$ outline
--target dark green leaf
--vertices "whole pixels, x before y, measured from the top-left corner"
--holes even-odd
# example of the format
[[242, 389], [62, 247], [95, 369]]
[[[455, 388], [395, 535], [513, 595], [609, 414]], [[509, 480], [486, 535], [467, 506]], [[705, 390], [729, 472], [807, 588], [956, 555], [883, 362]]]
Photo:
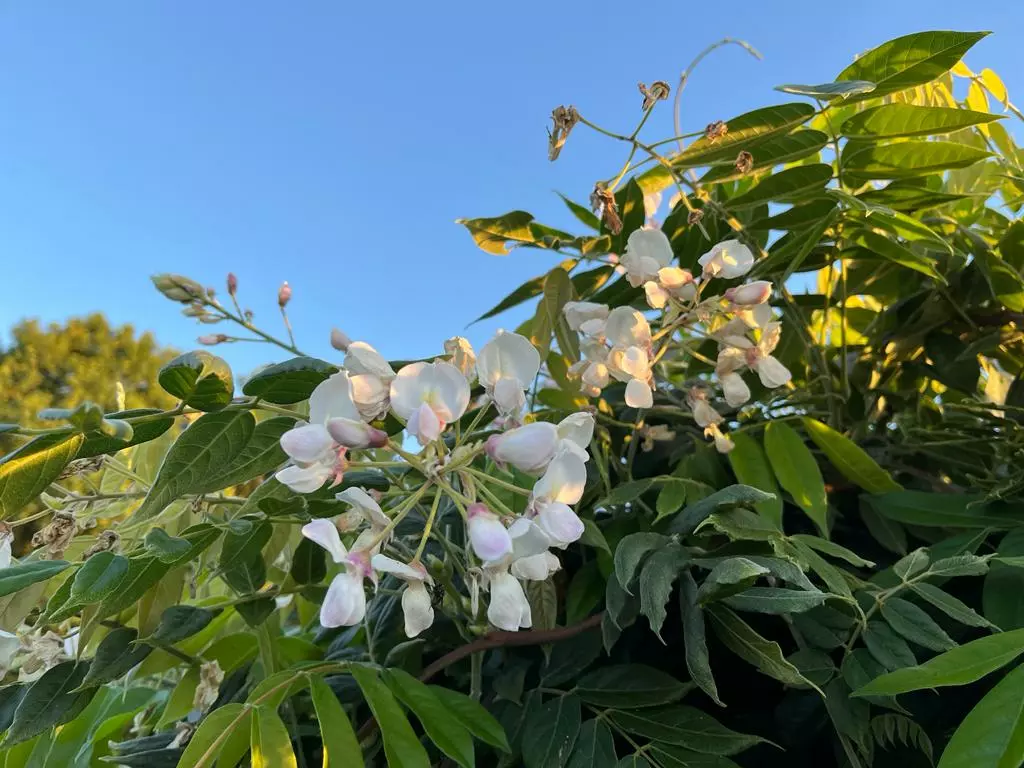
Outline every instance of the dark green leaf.
[[404, 704], [415, 713], [430, 740], [443, 752], [464, 768], [471, 768], [475, 764], [472, 738], [469, 732], [458, 719], [449, 713], [429, 687], [400, 668], [383, 670], [383, 679], [393, 694]]
[[297, 357], [280, 363], [267, 365], [253, 372], [242, 388], [245, 395], [259, 398], [270, 403], [283, 405], [297, 403], [308, 399], [317, 386], [339, 370], [336, 366], [318, 359], [306, 357]]
[[470, 698], [458, 692], [439, 686], [432, 685], [428, 686], [440, 700], [448, 712], [454, 716], [478, 739], [507, 752], [511, 751], [504, 730], [501, 725], [482, 705]]
[[63, 560], [36, 560], [18, 563], [9, 567], [0, 569], [0, 597], [15, 593], [28, 586], [48, 579], [70, 567], [70, 563]]
[[252, 718], [250, 743], [252, 768], [296, 768], [297, 764], [295, 755], [292, 749], [291, 740], [287, 728], [273, 707], [259, 706], [254, 709]]
[[798, 434], [784, 422], [773, 421], [768, 424], [764, 431], [765, 449], [779, 483], [815, 524], [824, 537], [828, 537], [827, 506], [827, 497], [822, 477], [816, 461]]
[[760, 737], [739, 733], [727, 728], [705, 713], [693, 707], [679, 705], [675, 706], [631, 712], [613, 712], [610, 719], [617, 726], [627, 732], [658, 742], [681, 746], [700, 753], [718, 755], [735, 755], [762, 742]]
[[713, 606], [706, 611], [712, 620], [712, 626], [716, 634], [726, 647], [766, 675], [787, 684], [801, 685], [807, 682], [800, 674], [798, 669], [785, 659], [779, 645], [762, 637], [734, 613], [723, 606]]
[[146, 658], [152, 651], [151, 647], [144, 645], [132, 645], [138, 636], [138, 632], [135, 628], [119, 627], [112, 630], [101, 642], [97, 648], [81, 687], [87, 688], [115, 681], [127, 673]]
[[524, 740], [522, 748], [524, 768], [563, 768], [568, 762], [581, 728], [581, 708], [580, 699], [573, 695], [563, 695], [555, 698], [528, 713], [526, 724], [528, 738]]
[[162, 614], [156, 630], [149, 637], [144, 638], [144, 642], [160, 645], [172, 645], [195, 634], [207, 626], [217, 614], [213, 610], [187, 605], [175, 605], [166, 609]]
[[652, 631], [659, 635], [667, 615], [665, 607], [673, 590], [673, 585], [681, 570], [688, 564], [690, 557], [686, 550], [678, 544], [672, 544], [656, 551], [645, 562], [639, 580], [639, 593], [641, 604], [641, 613], [647, 617]]
[[26, 504], [34, 499], [54, 481], [77, 453], [84, 440], [83, 434], [53, 434], [39, 436], [0, 459], [0, 519], [10, 519]]
[[548, 687], [557, 687], [573, 680], [600, 656], [602, 648], [601, 636], [597, 630], [591, 630], [579, 634], [572, 638], [555, 643], [541, 673], [542, 683]]
[[54, 726], [68, 722], [79, 714], [88, 704], [96, 689], [77, 691], [85, 678], [90, 664], [67, 661], [52, 667], [30, 686], [18, 706], [3, 744], [8, 747], [31, 738]]
[[875, 563], [865, 559], [848, 549], [828, 540], [815, 536], [803, 534], [796, 534], [788, 538], [793, 541], [801, 543], [819, 552], [844, 560], [854, 566], [868, 568], [873, 567]]
[[968, 714], [952, 736], [939, 761], [938, 768], [1011, 768], [1024, 762], [1024, 696], [1020, 695], [1024, 687], [1024, 666], [1019, 666], [995, 686]]
[[913, 590], [917, 595], [955, 620], [968, 626], [987, 628], [992, 628], [993, 624], [977, 613], [963, 602], [933, 585], [922, 582], [917, 582], [912, 585]]
[[687, 507], [673, 519], [668, 528], [669, 533], [676, 533], [684, 535], [690, 534], [716, 510], [725, 509], [739, 505], [750, 506], [773, 500], [772, 494], [744, 485], [732, 485], [717, 491]]
[[[817, 153], [828, 143], [829, 137], [823, 132], [812, 130], [800, 130], [787, 135], [780, 136], [757, 145], [752, 168], [755, 171], [805, 158]], [[736, 168], [734, 164], [714, 165], [699, 181], [705, 186], [743, 178], [746, 174]]]
[[869, 253], [906, 268], [918, 272], [941, 282], [946, 282], [936, 269], [934, 260], [924, 255], [910, 249], [887, 237], [871, 231], [864, 231], [855, 237], [854, 241]]
[[820, 687], [824, 686], [830, 681], [837, 671], [835, 665], [827, 654], [819, 650], [810, 648], [804, 648], [790, 655], [787, 660], [797, 668], [803, 677]]
[[[995, 561], [984, 581], [982, 606], [985, 618], [1004, 630], [1015, 630], [1024, 628], [1024, 568], [1019, 568]], [[1024, 556], [1024, 529], [1018, 529], [1005, 535], [998, 545], [997, 554], [1001, 558]]]
[[557, 193], [567, 207], [580, 222], [596, 231], [600, 231], [600, 221], [597, 216], [585, 207], [573, 201], [562, 193]]
[[791, 94], [807, 96], [822, 101], [838, 98], [845, 100], [852, 96], [870, 93], [875, 90], [876, 86], [874, 82], [863, 80], [840, 80], [835, 82], [816, 85], [797, 85], [791, 84], [776, 86], [775, 90]]
[[375, 672], [365, 667], [353, 666], [351, 672], [364, 695], [382, 734], [388, 766], [392, 768], [405, 768], [409, 766], [429, 768], [430, 762], [426, 752], [420, 743], [402, 710], [385, 684], [380, 680]]
[[600, 572], [596, 559], [586, 564], [577, 571], [569, 584], [565, 597], [566, 625], [572, 625], [578, 623], [587, 617], [598, 605], [604, 596], [606, 588], [605, 581]]
[[303, 538], [296, 549], [292, 561], [290, 572], [292, 579], [298, 584], [315, 584], [321, 582], [326, 576], [327, 570], [325, 550], [310, 539]]
[[235, 730], [244, 720], [249, 708], [239, 703], [230, 703], [209, 713], [199, 724], [178, 764], [182, 768], [212, 768], [226, 742]]
[[617, 546], [614, 559], [615, 573], [619, 583], [624, 588], [626, 592], [631, 594], [630, 586], [644, 560], [654, 551], [668, 544], [671, 539], [661, 534], [646, 532], [630, 533], [622, 539]]
[[927, 648], [938, 651], [947, 650], [957, 645], [922, 609], [910, 602], [899, 598], [888, 598], [881, 604], [881, 613], [891, 627], [908, 640]]
[[220, 556], [219, 565], [222, 578], [235, 590], [242, 593], [254, 592], [262, 586], [266, 578], [266, 566], [262, 557], [262, 549], [270, 539], [273, 531], [273, 525], [266, 521], [256, 521], [251, 524], [248, 529], [239, 533], [229, 532], [225, 534]]
[[802, 613], [822, 604], [828, 595], [822, 592], [769, 587], [751, 587], [738, 594], [725, 598], [725, 603], [735, 610], [773, 614], [781, 614]]
[[585, 675], [578, 681], [575, 692], [584, 702], [600, 707], [611, 707], [630, 709], [661, 705], [674, 702], [684, 695], [686, 686], [660, 670], [641, 664], [624, 664], [603, 667]]
[[743, 557], [733, 557], [721, 561], [714, 565], [710, 573], [706, 576], [697, 593], [698, 602], [702, 604], [721, 599], [745, 590], [756, 581], [758, 577], [768, 574], [769, 569]]
[[[749, 228], [754, 229], [797, 230], [816, 224], [828, 218], [834, 211], [837, 205], [837, 201], [829, 196], [793, 206], [794, 207], [770, 217], [756, 221]], [[734, 441], [738, 434], [732, 434]]]
[[[107, 453], [115, 453], [128, 447], [150, 442], [167, 432], [174, 425], [174, 417], [133, 424], [131, 438], [127, 440], [105, 434], [99, 431], [89, 432], [85, 437], [74, 457], [76, 459], [86, 458]], [[105, 414], [105, 419], [119, 421], [138, 416], [150, 416], [161, 413], [160, 409], [140, 408]]]
[[100, 618], [119, 612], [132, 605], [137, 601], [155, 584], [166, 574], [170, 566], [154, 557], [134, 557], [129, 559], [129, 568], [118, 588], [101, 603], [98, 612]]
[[782, 531], [783, 503], [766, 455], [759, 441], [748, 433], [739, 432], [732, 435], [735, 448], [726, 455], [737, 478], [743, 484], [773, 495], [770, 500], [755, 502], [754, 507], [758, 513]]
[[735, 762], [723, 756], [715, 756], [698, 753], [683, 747], [663, 744], [654, 744], [648, 754], [664, 768], [739, 768]]
[[358, 739], [345, 711], [335, 694], [323, 679], [310, 676], [310, 692], [320, 729], [324, 752], [323, 768], [356, 768], [364, 765]]
[[889, 625], [881, 621], [870, 621], [863, 635], [864, 642], [872, 656], [887, 670], [893, 670], [916, 665], [916, 659], [912, 651], [905, 641], [892, 630]]
[[916, 491], [898, 491], [864, 498], [870, 507], [884, 517], [906, 524], [928, 527], [981, 528], [1011, 528], [1024, 524], [1024, 515], [1007, 509], [1005, 514], [994, 505], [982, 504], [982, 497], [965, 495]]
[[204, 350], [197, 350], [180, 355], [164, 365], [158, 373], [158, 381], [165, 390], [189, 406], [204, 411], [215, 411], [223, 408], [230, 403], [233, 396], [234, 386], [233, 377], [229, 366], [224, 360]]
[[72, 584], [70, 595], [72, 600], [81, 605], [103, 601], [118, 589], [129, 570], [129, 559], [109, 551], [102, 551], [91, 556], [78, 571]]
[[602, 720], [592, 719], [583, 723], [568, 764], [568, 768], [616, 768], [617, 759], [614, 746], [614, 738], [610, 729]]
[[172, 537], [161, 528], [152, 528], [145, 534], [144, 545], [147, 551], [166, 562], [174, 562], [184, 555], [192, 551], [192, 544], [184, 538]]

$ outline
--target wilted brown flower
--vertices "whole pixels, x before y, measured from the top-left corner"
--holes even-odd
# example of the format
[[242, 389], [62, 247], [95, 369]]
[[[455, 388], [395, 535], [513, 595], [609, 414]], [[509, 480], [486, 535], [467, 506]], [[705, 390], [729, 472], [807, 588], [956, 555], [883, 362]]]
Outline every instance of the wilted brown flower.
[[224, 674], [218, 662], [214, 660], [200, 665], [200, 680], [194, 694], [193, 707], [201, 712], [205, 712], [216, 702], [219, 690], [219, 685], [223, 682]]
[[595, 187], [590, 197], [591, 208], [603, 221], [608, 230], [613, 234], [617, 234], [621, 232], [623, 224], [619, 214], [613, 193], [600, 181]]
[[91, 473], [96, 471], [101, 468], [105, 457], [101, 455], [72, 461], [62, 470], [57, 479], [65, 479], [69, 477]]
[[719, 120], [709, 124], [705, 130], [705, 137], [707, 141], [713, 143], [725, 136], [728, 131], [728, 125], [723, 121]]
[[552, 113], [553, 128], [548, 130], [549, 146], [549, 160], [553, 161], [557, 159], [572, 129], [579, 119], [578, 113], [572, 105], [567, 107], [561, 106], [554, 109]]
[[742, 174], [748, 174], [753, 168], [754, 160], [753, 156], [749, 151], [741, 150], [738, 154], [735, 163], [735, 167], [738, 172]]
[[655, 81], [649, 89], [643, 82], [638, 83], [638, 88], [643, 97], [642, 110], [646, 111], [652, 108], [657, 101], [667, 99], [670, 92], [670, 87], [668, 83], [664, 81]]
[[689, 225], [693, 225], [697, 224], [703, 220], [704, 214], [703, 210], [695, 209], [690, 211], [687, 217], [687, 222]]
[[46, 553], [55, 558], [59, 557], [71, 542], [77, 530], [75, 519], [72, 513], [62, 510], [54, 513], [50, 523], [35, 533], [32, 539], [32, 547], [45, 547]]
[[109, 529], [101, 532], [94, 543], [83, 554], [82, 559], [86, 560], [90, 557], [100, 552], [115, 550], [119, 542], [119, 535], [114, 531]]
[[640, 448], [644, 452], [650, 452], [654, 447], [656, 441], [670, 441], [674, 439], [676, 435], [675, 431], [671, 430], [667, 425], [652, 425], [644, 428], [643, 433], [643, 441]]
[[44, 633], [22, 636], [21, 641], [26, 653], [22, 658], [19, 670], [19, 682], [30, 682], [39, 678], [49, 669], [55, 666], [64, 656], [64, 641], [60, 636], [50, 630]]

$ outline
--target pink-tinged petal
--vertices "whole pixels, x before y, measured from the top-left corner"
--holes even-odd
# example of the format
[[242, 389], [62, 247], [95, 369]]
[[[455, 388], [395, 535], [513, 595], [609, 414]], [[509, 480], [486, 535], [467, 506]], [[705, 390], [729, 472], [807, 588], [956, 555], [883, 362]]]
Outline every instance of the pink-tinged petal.
[[349, 373], [355, 375], [366, 374], [378, 377], [388, 382], [396, 375], [387, 360], [382, 356], [370, 345], [362, 341], [356, 341], [349, 344], [344, 362], [344, 366]]
[[438, 438], [444, 426], [428, 403], [422, 403], [410, 416], [406, 425], [407, 432], [416, 438], [421, 445], [425, 445]]
[[751, 306], [764, 304], [771, 296], [773, 284], [769, 281], [756, 281], [726, 290], [724, 295], [726, 299], [739, 306]]
[[515, 560], [532, 557], [547, 551], [550, 544], [549, 538], [534, 521], [525, 517], [518, 517], [509, 527], [508, 531], [512, 541], [511, 557]]
[[493, 388], [493, 400], [498, 410], [501, 415], [516, 415], [520, 413], [525, 405], [526, 401], [523, 383], [516, 379], [509, 377], [501, 377], [495, 384]]
[[627, 406], [634, 408], [649, 408], [653, 406], [653, 394], [651, 389], [647, 382], [638, 378], [634, 378], [628, 382], [625, 393], [625, 402]]
[[362, 578], [348, 573], [341, 573], [331, 582], [321, 607], [320, 616], [321, 625], [327, 628], [334, 628], [342, 626], [354, 626], [360, 623], [365, 615], [366, 601]]
[[447, 423], [452, 423], [461, 417], [465, 412], [469, 404], [470, 396], [470, 389], [469, 382], [459, 369], [450, 363], [443, 361], [433, 362], [433, 372], [435, 395], [431, 402], [441, 420]]
[[767, 388], [774, 388], [782, 386], [789, 382], [792, 376], [790, 371], [779, 361], [774, 357], [770, 355], [757, 361], [756, 370], [763, 385]]
[[495, 561], [512, 552], [512, 541], [508, 531], [497, 516], [491, 512], [482, 504], [472, 504], [468, 510], [468, 534], [473, 551], [484, 562]]
[[351, 385], [347, 372], [341, 371], [331, 376], [315, 388], [309, 400], [311, 424], [324, 424], [330, 419], [339, 417], [355, 420], [360, 420], [361, 416], [352, 398]]
[[410, 582], [402, 595], [401, 603], [403, 610], [406, 636], [412, 638], [417, 636], [431, 626], [434, 620], [434, 611], [429, 591], [422, 582]]
[[529, 628], [532, 624], [532, 619], [530, 606], [522, 587], [518, 580], [505, 571], [492, 576], [490, 584], [490, 601], [487, 613], [488, 619], [494, 626], [507, 631], [517, 631], [521, 628]]
[[296, 427], [283, 434], [280, 439], [280, 445], [287, 455], [295, 461], [303, 463], [312, 463], [321, 460], [325, 454], [331, 451], [334, 441], [323, 424], [308, 424]]
[[371, 374], [362, 374], [349, 377], [351, 378], [353, 400], [363, 419], [368, 421], [378, 418], [387, 412], [389, 405], [390, 387], [384, 379]]
[[560, 439], [565, 443], [570, 443], [581, 449], [584, 455], [589, 447], [592, 440], [595, 427], [595, 419], [591, 413], [579, 412], [570, 415], [557, 424], [557, 432]]
[[538, 511], [535, 522], [551, 540], [554, 546], [562, 548], [578, 540], [584, 532], [584, 525], [582, 521], [568, 505], [557, 502], [540, 505]]
[[336, 443], [352, 449], [361, 449], [371, 447], [382, 447], [387, 444], [388, 438], [387, 433], [371, 426], [362, 421], [343, 418], [332, 418], [326, 422], [326, 429]]
[[382, 510], [378, 503], [362, 488], [350, 487], [336, 494], [335, 499], [351, 504], [373, 527], [384, 528], [390, 523], [390, 519]]
[[497, 462], [511, 465], [525, 472], [538, 472], [543, 470], [554, 456], [559, 441], [558, 430], [555, 425], [545, 422], [534, 422], [498, 435], [492, 436], [487, 443], [487, 452]]
[[418, 569], [410, 564], [404, 563], [382, 554], [376, 554], [371, 559], [370, 563], [373, 569], [394, 575], [407, 581], [420, 583], [431, 579], [421, 564]]
[[316, 519], [304, 525], [301, 530], [301, 534], [326, 550], [335, 563], [341, 563], [345, 561], [348, 553], [341, 540], [339, 532], [332, 520], [326, 519]]
[[399, 418], [407, 420], [423, 401], [421, 394], [422, 388], [420, 378], [429, 368], [429, 364], [425, 362], [416, 362], [403, 367], [392, 381], [390, 387], [390, 402], [392, 409]]
[[560, 562], [554, 554], [546, 551], [536, 555], [514, 561], [510, 567], [511, 574], [519, 579], [538, 581], [546, 580], [550, 575], [558, 571], [561, 566]]
[[275, 474], [275, 478], [297, 494], [311, 493], [321, 488], [333, 475], [333, 469], [332, 465], [318, 463], [305, 467], [290, 465], [285, 467]]
[[539, 353], [529, 340], [518, 334], [500, 331], [482, 348], [477, 363], [478, 379], [486, 388], [492, 388], [501, 377], [509, 377], [520, 381], [524, 387], [531, 385], [539, 370], [541, 362]]
[[578, 502], [583, 494], [586, 482], [586, 467], [584, 462], [576, 453], [567, 451], [558, 454], [549, 465], [545, 473], [535, 485], [533, 491], [534, 496], [538, 501], [559, 502], [567, 504], [574, 504]]

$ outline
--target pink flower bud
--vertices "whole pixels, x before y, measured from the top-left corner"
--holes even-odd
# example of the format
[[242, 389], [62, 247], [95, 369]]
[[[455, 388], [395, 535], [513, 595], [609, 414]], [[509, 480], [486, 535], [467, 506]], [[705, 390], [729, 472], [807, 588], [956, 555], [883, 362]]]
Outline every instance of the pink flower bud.
[[233, 273], [229, 272], [227, 276], [227, 290], [229, 295], [233, 297], [236, 293], [238, 286], [238, 282], [237, 278]]
[[468, 532], [471, 545], [476, 555], [485, 562], [495, 561], [512, 552], [512, 541], [508, 531], [497, 516], [489, 510], [487, 506], [481, 503], [473, 503], [468, 508]]
[[327, 431], [336, 443], [352, 449], [373, 448], [383, 447], [388, 441], [387, 433], [356, 420], [339, 417], [329, 419], [326, 424]]
[[292, 296], [292, 290], [288, 282], [284, 281], [279, 289], [278, 296], [278, 302], [280, 307], [283, 308], [288, 304]]
[[726, 299], [738, 306], [749, 306], [763, 304], [770, 298], [772, 290], [772, 282], [763, 280], [753, 282], [740, 286], [727, 289], [724, 294]]
[[197, 338], [197, 342], [201, 344], [210, 346], [219, 344], [227, 341], [228, 337], [223, 334], [207, 334]]
[[330, 340], [331, 346], [338, 351], [347, 352], [352, 341], [343, 331], [337, 328], [333, 328], [331, 331]]
[[546, 468], [554, 456], [559, 443], [558, 431], [555, 425], [547, 422], [534, 422], [498, 435], [491, 435], [486, 444], [486, 451], [498, 464], [510, 464], [525, 472], [538, 472]]

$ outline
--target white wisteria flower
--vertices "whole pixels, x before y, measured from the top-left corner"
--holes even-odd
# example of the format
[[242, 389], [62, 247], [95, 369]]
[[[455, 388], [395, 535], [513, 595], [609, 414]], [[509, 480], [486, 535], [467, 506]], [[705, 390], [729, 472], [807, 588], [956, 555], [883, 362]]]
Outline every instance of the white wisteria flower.
[[367, 343], [362, 341], [355, 341], [348, 345], [343, 365], [348, 372], [353, 375], [373, 375], [388, 383], [397, 375], [388, 362], [377, 350]]
[[479, 382], [494, 401], [501, 416], [518, 415], [526, 403], [525, 392], [533, 383], [541, 364], [540, 354], [529, 340], [518, 334], [500, 331], [483, 347], [477, 360], [477, 370]]
[[563, 451], [558, 453], [548, 466], [544, 474], [534, 486], [532, 496], [532, 505], [537, 508], [546, 503], [558, 502], [569, 505], [576, 504], [582, 496], [586, 485], [586, 467], [583, 459], [575, 451]]
[[735, 445], [729, 436], [723, 433], [717, 424], [712, 424], [704, 429], [705, 437], [712, 437], [715, 447], [718, 452], [723, 454], [728, 453], [734, 449]]
[[522, 586], [518, 579], [509, 572], [508, 567], [488, 569], [485, 571], [490, 593], [487, 616], [490, 623], [502, 630], [515, 632], [521, 629], [529, 629], [532, 625], [532, 615], [530, 605]]
[[749, 248], [737, 240], [725, 240], [715, 245], [706, 253], [699, 258], [698, 262], [703, 269], [705, 277], [718, 277], [728, 279], [741, 277], [751, 270], [754, 264], [754, 256]]
[[406, 564], [382, 554], [372, 556], [371, 564], [374, 569], [383, 573], [393, 574], [406, 582], [406, 587], [402, 594], [401, 602], [403, 611], [406, 636], [414, 638], [430, 627], [434, 620], [434, 612], [428, 587], [434, 582], [422, 564], [417, 561]]
[[744, 336], [729, 336], [722, 338], [716, 368], [719, 378], [747, 367], [755, 371], [766, 388], [776, 388], [784, 385], [791, 380], [791, 372], [771, 354], [779, 343], [781, 332], [781, 324], [777, 322], [769, 322], [761, 331], [759, 340], [756, 344]]
[[413, 363], [402, 368], [391, 384], [391, 407], [395, 414], [406, 422], [406, 430], [423, 445], [437, 439], [447, 426], [462, 416], [469, 404], [470, 388], [465, 376], [452, 364], [442, 361], [430, 363], [422, 362]]
[[513, 552], [513, 542], [510, 534], [498, 516], [491, 512], [485, 504], [479, 503], [470, 504], [467, 510], [468, 524], [468, 536], [473, 550], [479, 559], [485, 562], [498, 561]]
[[656, 280], [660, 269], [669, 265], [673, 257], [671, 245], [666, 235], [659, 229], [643, 228], [632, 231], [627, 241], [626, 251], [620, 262], [626, 273], [626, 278], [632, 287], [638, 287], [649, 281]]
[[692, 387], [687, 393], [686, 398], [695, 422], [701, 427], [705, 428], [713, 424], [718, 424], [722, 422], [723, 418], [708, 401], [707, 396], [707, 391], [702, 387]]
[[349, 553], [341, 540], [338, 529], [330, 519], [315, 519], [301, 528], [302, 534], [326, 550], [335, 563], [344, 565], [345, 569], [332, 580], [321, 606], [319, 623], [326, 628], [358, 625], [365, 615], [366, 599], [363, 584], [365, 578], [375, 579], [370, 564], [371, 552], [357, 546]]
[[486, 442], [486, 453], [500, 465], [510, 464], [523, 472], [533, 473], [543, 471], [554, 457], [559, 445], [560, 439], [556, 425], [548, 422], [533, 422], [497, 435], [492, 435]]
[[350, 505], [359, 522], [366, 522], [376, 535], [387, 528], [390, 523], [390, 519], [383, 511], [377, 501], [361, 488], [355, 487], [350, 487], [336, 494], [335, 498]]
[[569, 327], [572, 331], [580, 331], [582, 326], [589, 321], [599, 321], [603, 323], [607, 318], [610, 310], [608, 306], [600, 303], [585, 301], [568, 301], [563, 307], [563, 313]]
[[771, 296], [773, 285], [770, 281], [759, 280], [748, 283], [743, 285], [727, 289], [724, 294], [725, 298], [737, 306], [751, 306], [764, 304]]
[[645, 408], [653, 406], [653, 379], [650, 368], [651, 331], [646, 318], [637, 310], [624, 306], [612, 310], [606, 323], [605, 334], [612, 347], [609, 353], [607, 365], [610, 374], [616, 379], [627, 383], [625, 402], [629, 407]]

